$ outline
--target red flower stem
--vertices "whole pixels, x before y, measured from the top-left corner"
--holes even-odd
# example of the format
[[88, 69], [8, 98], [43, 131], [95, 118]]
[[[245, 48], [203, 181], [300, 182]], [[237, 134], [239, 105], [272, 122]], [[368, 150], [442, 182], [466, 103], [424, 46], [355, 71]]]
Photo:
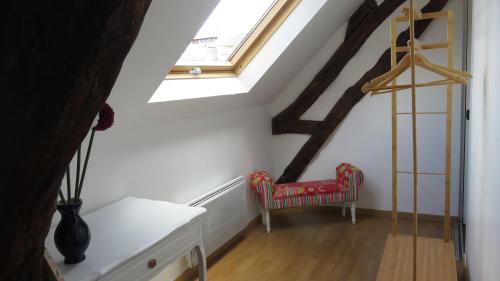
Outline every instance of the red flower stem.
[[87, 167], [88, 162], [92, 146], [95, 133], [95, 129], [92, 129], [92, 131], [88, 146], [85, 159], [81, 177], [75, 200], [79, 200], [83, 185]]
[[70, 169], [69, 164], [66, 172], [67, 189], [68, 202], [72, 201], [71, 200], [71, 186], [70, 173]]
[[81, 153], [81, 143], [78, 147], [77, 154], [77, 167], [76, 172], [75, 189], [75, 193], [77, 193], [77, 190], [79, 186], [80, 176], [80, 171]]

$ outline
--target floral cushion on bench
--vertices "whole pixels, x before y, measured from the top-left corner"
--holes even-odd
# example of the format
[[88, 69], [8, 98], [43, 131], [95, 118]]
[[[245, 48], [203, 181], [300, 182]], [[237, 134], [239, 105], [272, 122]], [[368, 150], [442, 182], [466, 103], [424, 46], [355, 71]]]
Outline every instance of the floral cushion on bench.
[[273, 192], [273, 198], [275, 199], [291, 197], [300, 196], [310, 196], [318, 194], [324, 194], [340, 192], [344, 192], [348, 191], [349, 187], [339, 181], [335, 180], [318, 180], [320, 181], [297, 182], [281, 184], [275, 184]]

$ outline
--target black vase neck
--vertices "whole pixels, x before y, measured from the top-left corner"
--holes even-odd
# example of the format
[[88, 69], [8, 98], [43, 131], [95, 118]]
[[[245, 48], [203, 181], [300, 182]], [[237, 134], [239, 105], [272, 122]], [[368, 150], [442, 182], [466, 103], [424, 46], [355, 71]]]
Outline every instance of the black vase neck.
[[82, 201], [81, 199], [80, 199], [75, 202], [65, 203], [64, 203], [61, 201], [58, 202], [57, 206], [57, 210], [62, 213], [70, 213], [74, 212], [79, 213], [80, 210], [83, 202]]

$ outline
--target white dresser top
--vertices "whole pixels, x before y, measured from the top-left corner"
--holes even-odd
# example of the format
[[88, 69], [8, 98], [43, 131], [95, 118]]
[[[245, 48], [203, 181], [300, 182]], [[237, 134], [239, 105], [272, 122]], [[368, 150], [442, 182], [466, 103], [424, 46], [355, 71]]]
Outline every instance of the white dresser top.
[[120, 265], [143, 252], [155, 244], [173, 233], [179, 228], [206, 212], [205, 208], [194, 207], [166, 202], [129, 197], [120, 201], [88, 214], [81, 216], [89, 226], [91, 234], [91, 239], [89, 247], [86, 252], [86, 259], [81, 263], [74, 265], [67, 265], [63, 263], [63, 258], [54, 245], [54, 235], [55, 227], [51, 228], [46, 240], [46, 247], [63, 275], [66, 281], [93, 281], [106, 274]]

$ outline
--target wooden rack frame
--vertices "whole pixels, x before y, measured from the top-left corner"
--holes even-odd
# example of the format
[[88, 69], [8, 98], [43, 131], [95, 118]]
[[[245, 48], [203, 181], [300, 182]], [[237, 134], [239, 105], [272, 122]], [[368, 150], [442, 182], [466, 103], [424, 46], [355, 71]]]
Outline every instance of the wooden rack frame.
[[[457, 281], [454, 244], [450, 242], [450, 206], [451, 184], [451, 162], [453, 91], [453, 84], [468, 84], [468, 79], [472, 77], [469, 73], [453, 68], [454, 64], [454, 15], [452, 11], [429, 13], [423, 13], [415, 9], [415, 0], [409, 0], [411, 7], [403, 9], [404, 16], [396, 17], [391, 20], [391, 70], [371, 80], [363, 85], [362, 91], [374, 95], [385, 93], [391, 93], [392, 152], [392, 228], [387, 240], [377, 278], [378, 281], [395, 281], [408, 280], [419, 281], [423, 280], [432, 281]], [[419, 175], [426, 175], [444, 177], [444, 209], [443, 240], [418, 236], [418, 211]], [[446, 130], [445, 171], [418, 171], [417, 137], [417, 117], [423, 115], [446, 115]], [[398, 234], [398, 174], [412, 174], [413, 202], [413, 236]], [[398, 119], [399, 115], [411, 115], [412, 125], [412, 171], [398, 171], [398, 133]], [[416, 90], [420, 87], [446, 85], [446, 112], [417, 112], [416, 105]], [[447, 37], [446, 42], [431, 43], [423, 43], [415, 38], [415, 21], [422, 20], [429, 20], [442, 17], [447, 17]], [[433, 63], [421, 54], [416, 54], [416, 50], [443, 49], [447, 49], [447, 67]], [[447, 78], [448, 79], [416, 84], [416, 65]], [[398, 91], [411, 88], [411, 112], [398, 112]], [[408, 46], [397, 46], [397, 27], [400, 22], [409, 22], [409, 37]], [[411, 83], [406, 85], [397, 85], [397, 78], [408, 68], [411, 72]], [[398, 58], [401, 52], [407, 52], [398, 63]]]
[[[444, 205], [444, 215], [443, 240], [447, 243], [450, 239], [450, 207], [451, 185], [451, 151], [453, 92], [453, 85], [450, 83], [440, 83], [436, 85], [447, 85], [446, 104], [446, 112], [416, 112], [415, 105], [415, 92], [412, 90], [412, 112], [397, 112], [397, 91], [399, 88], [395, 79], [388, 88], [391, 92], [392, 145], [392, 234], [397, 236], [398, 232], [398, 174], [413, 174], [414, 178], [413, 182], [414, 188], [414, 237], [418, 236], [418, 175], [423, 174], [428, 175], [445, 176], [444, 196], [445, 200]], [[418, 171], [416, 152], [416, 125], [413, 123], [414, 160], [414, 168], [412, 172], [408, 172], [398, 171], [397, 152], [397, 116], [410, 113], [413, 117], [413, 122], [416, 122], [416, 115], [433, 115], [442, 114], [446, 115], [446, 139], [445, 162], [445, 172], [428, 172], [422, 173]], [[429, 13], [421, 14], [421, 17], [414, 20], [427, 19], [433, 19], [443, 17], [447, 17], [447, 38], [446, 42], [423, 44], [417, 41], [413, 42], [416, 49], [447, 49], [447, 67], [454, 68], [454, 13], [451, 11], [443, 11], [441, 12]], [[397, 64], [397, 53], [411, 51], [412, 38], [410, 35], [410, 46], [401, 47], [396, 45], [398, 23], [412, 22], [411, 15], [408, 15], [392, 18], [390, 26], [391, 34], [391, 67], [394, 68]], [[414, 75], [412, 75], [413, 84], [416, 84]], [[423, 85], [426, 86], [434, 86], [432, 85]]]

